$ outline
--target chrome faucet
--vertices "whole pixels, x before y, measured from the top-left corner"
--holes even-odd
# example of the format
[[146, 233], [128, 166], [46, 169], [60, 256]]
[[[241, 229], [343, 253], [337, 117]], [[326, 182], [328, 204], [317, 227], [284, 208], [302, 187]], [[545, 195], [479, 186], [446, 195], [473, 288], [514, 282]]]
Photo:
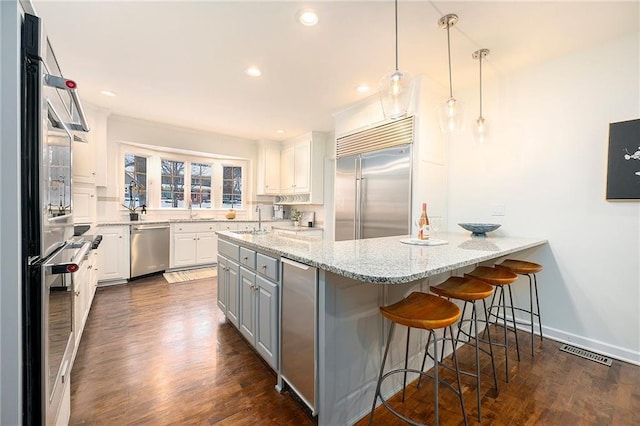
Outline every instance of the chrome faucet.
[[190, 219], [194, 219], [194, 217], [198, 214], [196, 213], [194, 214], [192, 205], [192, 201], [190, 198], [188, 201], [189, 217]]
[[262, 230], [261, 225], [261, 210], [260, 205], [257, 205], [256, 208], [256, 212], [258, 212], [258, 231], [260, 231]]

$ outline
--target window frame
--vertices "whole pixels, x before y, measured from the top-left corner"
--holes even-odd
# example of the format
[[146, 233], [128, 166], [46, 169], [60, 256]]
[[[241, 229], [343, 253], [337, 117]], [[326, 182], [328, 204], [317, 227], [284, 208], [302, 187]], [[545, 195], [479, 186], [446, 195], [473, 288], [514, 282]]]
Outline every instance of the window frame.
[[163, 207], [161, 202], [162, 184], [161, 186], [162, 170], [161, 164], [163, 160], [184, 162], [184, 200], [191, 200], [191, 167], [192, 163], [211, 165], [211, 202], [209, 207], [192, 207], [201, 212], [221, 212], [229, 209], [223, 205], [222, 193], [223, 177], [223, 167], [241, 167], [242, 182], [240, 186], [242, 205], [235, 205], [234, 210], [245, 211], [248, 197], [246, 178], [249, 174], [250, 159], [223, 157], [219, 155], [182, 150], [168, 147], [152, 146], [126, 142], [120, 142], [118, 173], [118, 199], [120, 203], [121, 210], [125, 211], [125, 196], [124, 191], [125, 155], [128, 154], [147, 158], [147, 190], [146, 194], [147, 210], [164, 212], [171, 211], [189, 211], [189, 205], [185, 202], [183, 207]]

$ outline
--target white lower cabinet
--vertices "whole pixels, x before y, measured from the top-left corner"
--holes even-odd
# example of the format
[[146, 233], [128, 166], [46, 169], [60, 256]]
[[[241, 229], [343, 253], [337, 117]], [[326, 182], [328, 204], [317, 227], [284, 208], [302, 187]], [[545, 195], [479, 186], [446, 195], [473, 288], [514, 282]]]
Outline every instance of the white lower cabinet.
[[130, 230], [128, 225], [120, 226], [103, 226], [99, 228], [99, 232], [103, 237], [99, 250], [98, 261], [98, 279], [100, 282], [118, 280], [126, 280], [130, 278]]
[[247, 247], [240, 246], [225, 239], [220, 239], [219, 243], [218, 270], [218, 306], [224, 311], [227, 318], [267, 362], [272, 368], [277, 369], [279, 357], [278, 347], [279, 331], [279, 259], [270, 256]]
[[95, 271], [97, 267], [98, 251], [94, 250], [88, 253], [80, 268], [72, 277], [74, 293], [73, 315], [74, 321], [74, 327], [75, 345], [72, 359], [75, 359], [77, 351], [90, 310], [97, 286], [97, 275]]
[[198, 266], [215, 263], [217, 255], [217, 237], [215, 233], [216, 228], [213, 223], [187, 223], [183, 224], [171, 224], [171, 245], [170, 268], [177, 268]]

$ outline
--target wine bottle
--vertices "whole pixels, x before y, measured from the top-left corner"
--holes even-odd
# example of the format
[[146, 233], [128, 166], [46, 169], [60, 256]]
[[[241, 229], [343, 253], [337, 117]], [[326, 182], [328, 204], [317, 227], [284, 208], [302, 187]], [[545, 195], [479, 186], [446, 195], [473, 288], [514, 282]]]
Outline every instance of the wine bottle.
[[418, 239], [423, 240], [429, 240], [429, 220], [427, 214], [427, 210], [426, 203], [422, 203], [422, 210], [418, 225], [419, 226], [418, 233]]

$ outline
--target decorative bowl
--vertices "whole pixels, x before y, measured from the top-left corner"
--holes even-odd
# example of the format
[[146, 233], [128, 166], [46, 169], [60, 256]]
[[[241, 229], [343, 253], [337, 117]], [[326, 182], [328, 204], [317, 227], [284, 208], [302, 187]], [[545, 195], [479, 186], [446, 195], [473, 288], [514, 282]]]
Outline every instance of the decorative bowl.
[[458, 225], [464, 229], [472, 232], [472, 236], [486, 236], [486, 233], [493, 231], [497, 229], [501, 226], [500, 224], [482, 223], [459, 223]]

